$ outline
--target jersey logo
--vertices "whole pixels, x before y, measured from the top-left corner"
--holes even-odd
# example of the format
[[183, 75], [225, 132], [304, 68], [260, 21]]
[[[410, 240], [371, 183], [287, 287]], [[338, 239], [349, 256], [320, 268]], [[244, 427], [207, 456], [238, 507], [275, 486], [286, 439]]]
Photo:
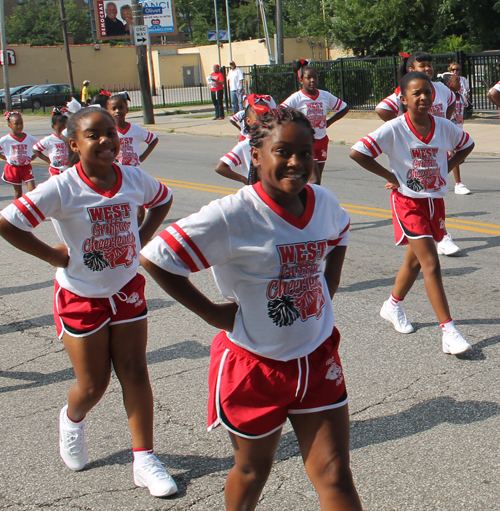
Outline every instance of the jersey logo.
[[320, 318], [326, 301], [324, 295], [320, 279], [322, 271], [322, 262], [327, 246], [326, 240], [277, 246], [281, 264], [279, 278], [271, 281], [267, 287], [268, 315], [274, 324], [280, 327], [292, 325], [299, 318], [304, 322], [310, 317]]
[[87, 208], [88, 215], [92, 223], [91, 236], [83, 241], [83, 263], [92, 271], [101, 271], [108, 267], [112, 269], [121, 266], [130, 267], [137, 257], [136, 240], [134, 233], [130, 232], [131, 224], [128, 220], [131, 215], [131, 207], [128, 203], [106, 206]]
[[410, 189], [416, 192], [425, 191], [437, 191], [446, 185], [446, 181], [441, 175], [441, 170], [437, 163], [438, 148], [416, 148], [411, 150], [411, 156], [413, 160], [413, 168], [407, 172], [407, 179], [406, 186]]
[[324, 379], [335, 380], [337, 386], [341, 384], [344, 380], [341, 366], [337, 364], [334, 357], [330, 357], [326, 362], [326, 366], [330, 366]]

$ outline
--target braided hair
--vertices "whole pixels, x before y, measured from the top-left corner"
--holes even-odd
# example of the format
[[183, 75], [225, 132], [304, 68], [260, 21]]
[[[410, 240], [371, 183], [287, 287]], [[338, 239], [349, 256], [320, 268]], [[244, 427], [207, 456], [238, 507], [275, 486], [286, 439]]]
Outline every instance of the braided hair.
[[[251, 148], [261, 148], [265, 138], [269, 137], [276, 129], [291, 122], [294, 122], [303, 126], [310, 132], [314, 140], [314, 130], [310, 122], [304, 114], [294, 109], [284, 107], [280, 105], [276, 108], [259, 115], [256, 121], [252, 126], [250, 130], [250, 144]], [[252, 185], [259, 181], [258, 170], [251, 161], [248, 179], [248, 184]]]

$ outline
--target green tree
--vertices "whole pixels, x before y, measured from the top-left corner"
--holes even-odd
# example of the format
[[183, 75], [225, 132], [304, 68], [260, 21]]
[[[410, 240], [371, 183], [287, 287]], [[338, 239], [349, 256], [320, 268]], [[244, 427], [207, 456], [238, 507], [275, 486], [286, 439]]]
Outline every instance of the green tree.
[[[5, 20], [7, 42], [11, 44], [28, 44], [36, 46], [43, 45], [54, 45], [63, 44], [63, 39], [59, 2], [42, 3], [32, 0], [25, 4], [15, 7], [12, 15]], [[65, 5], [68, 32], [73, 34], [74, 44], [83, 44], [92, 41], [89, 11], [78, 7], [74, 2], [66, 0]]]

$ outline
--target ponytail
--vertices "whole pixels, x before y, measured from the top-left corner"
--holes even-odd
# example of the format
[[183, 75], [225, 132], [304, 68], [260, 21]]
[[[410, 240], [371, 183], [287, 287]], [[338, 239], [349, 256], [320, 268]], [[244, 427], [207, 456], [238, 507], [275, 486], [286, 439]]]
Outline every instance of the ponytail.
[[409, 68], [414, 66], [415, 61], [420, 62], [429, 61], [427, 62], [432, 62], [432, 55], [426, 52], [418, 51], [409, 55], [405, 53], [398, 54], [403, 57], [403, 59], [400, 64], [397, 71], [398, 83], [400, 83], [402, 78], [409, 72]]

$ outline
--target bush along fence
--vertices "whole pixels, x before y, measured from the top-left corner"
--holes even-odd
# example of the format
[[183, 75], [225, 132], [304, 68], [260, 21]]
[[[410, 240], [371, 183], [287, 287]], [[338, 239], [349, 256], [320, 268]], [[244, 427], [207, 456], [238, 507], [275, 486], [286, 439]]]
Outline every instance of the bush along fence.
[[[402, 58], [398, 56], [378, 58], [343, 58], [332, 61], [319, 61], [310, 63], [318, 72], [318, 88], [326, 90], [345, 101], [351, 109], [371, 111], [383, 99], [392, 93], [397, 86], [397, 69]], [[432, 55], [435, 75], [446, 72], [450, 63], [456, 61], [461, 65], [461, 75], [467, 77], [471, 90], [470, 99], [475, 110], [494, 110], [498, 109], [486, 99], [486, 93], [500, 78], [500, 51], [466, 54], [462, 52]], [[248, 93], [270, 94], [278, 104], [300, 88], [300, 83], [290, 64], [282, 65], [241, 67], [245, 74], [245, 88]]]

